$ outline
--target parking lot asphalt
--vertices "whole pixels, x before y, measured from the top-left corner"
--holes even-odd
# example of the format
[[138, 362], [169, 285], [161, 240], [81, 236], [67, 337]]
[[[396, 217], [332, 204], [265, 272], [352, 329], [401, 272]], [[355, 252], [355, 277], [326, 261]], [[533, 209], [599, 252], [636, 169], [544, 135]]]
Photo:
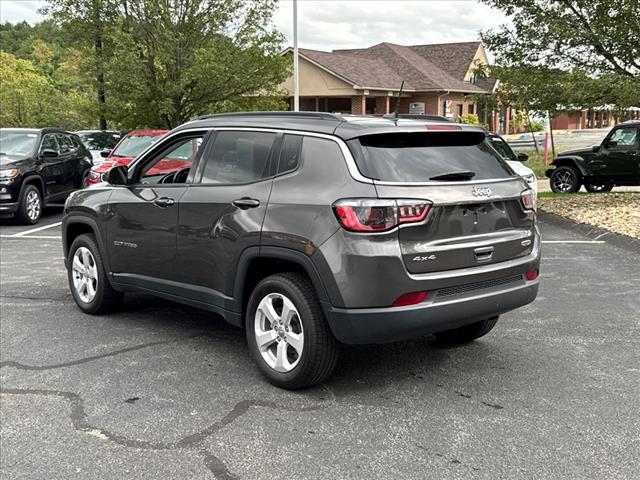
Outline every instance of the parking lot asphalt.
[[86, 316], [77, 309], [68, 290], [60, 245], [60, 210], [50, 209], [38, 226], [52, 226], [16, 237], [34, 229], [1, 221], [0, 230], [0, 336], [1, 422], [0, 465], [3, 478], [20, 479], [152, 479], [262, 479], [589, 478], [638, 478], [640, 459], [640, 253], [593, 241], [568, 227], [541, 224], [544, 243], [540, 294], [533, 304], [503, 316], [492, 333], [472, 344], [454, 348], [440, 345], [431, 337], [379, 346], [344, 347], [336, 373], [322, 386], [298, 392], [282, 391], [265, 382], [249, 359], [243, 333], [212, 314], [144, 295], [128, 295], [121, 310], [108, 316]]

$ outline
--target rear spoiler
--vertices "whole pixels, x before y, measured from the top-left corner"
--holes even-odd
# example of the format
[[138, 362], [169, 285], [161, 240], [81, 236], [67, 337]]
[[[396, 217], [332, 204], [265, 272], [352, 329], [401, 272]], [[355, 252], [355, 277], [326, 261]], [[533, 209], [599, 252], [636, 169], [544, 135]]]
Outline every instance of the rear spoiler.
[[420, 147], [471, 146], [480, 144], [486, 140], [486, 135], [484, 131], [480, 129], [458, 129], [432, 128], [444, 126], [439, 124], [430, 124], [428, 129], [415, 129], [399, 131], [386, 129], [378, 131], [373, 131], [354, 137], [360, 140], [360, 143], [365, 146], [381, 146], [392, 147], [400, 145]]

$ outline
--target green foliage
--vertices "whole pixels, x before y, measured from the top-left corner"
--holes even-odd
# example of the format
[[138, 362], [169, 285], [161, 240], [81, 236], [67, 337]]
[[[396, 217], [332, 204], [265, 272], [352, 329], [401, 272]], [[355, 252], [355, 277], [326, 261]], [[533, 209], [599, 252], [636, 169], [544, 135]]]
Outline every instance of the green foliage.
[[525, 127], [526, 123], [526, 115], [523, 111], [519, 111], [513, 115], [509, 122], [509, 124], [511, 131], [519, 131]]
[[596, 73], [612, 73], [629, 77], [638, 76], [640, 69], [640, 2], [635, 0], [483, 0], [483, 2], [506, 13], [511, 18], [511, 24], [481, 34], [482, 40], [496, 56], [496, 63], [503, 66], [544, 66], [568, 70], [576, 69]]
[[[19, 114], [13, 98], [3, 110], [9, 113], [0, 117], [2, 126], [27, 124], [31, 121], [66, 127], [104, 128], [109, 125], [127, 128], [159, 127], [170, 128], [203, 113], [245, 110], [276, 110], [286, 108], [285, 94], [277, 89], [288, 76], [290, 59], [280, 56], [284, 37], [270, 27], [275, 0], [106, 0], [47, 0], [41, 11], [48, 19], [32, 26], [24, 22], [16, 24], [0, 23], [0, 49], [12, 54], [12, 71], [21, 70], [34, 87], [31, 92], [48, 92], [47, 99], [21, 93]], [[20, 85], [5, 71], [3, 77], [8, 88], [16, 88]], [[54, 116], [49, 115], [46, 105], [51, 105]]]
[[545, 122], [541, 120], [531, 119], [530, 118], [529, 124], [527, 130], [534, 132], [540, 132], [545, 131], [546, 127], [546, 126]]
[[463, 124], [474, 125], [480, 125], [479, 119], [477, 114], [464, 114], [459, 117], [459, 122]]

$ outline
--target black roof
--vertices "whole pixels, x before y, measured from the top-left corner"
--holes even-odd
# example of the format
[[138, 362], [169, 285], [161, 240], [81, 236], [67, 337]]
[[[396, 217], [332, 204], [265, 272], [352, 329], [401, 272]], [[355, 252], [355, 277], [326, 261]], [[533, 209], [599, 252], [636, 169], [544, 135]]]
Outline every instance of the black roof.
[[71, 134], [72, 132], [60, 128], [54, 127], [32, 128], [24, 127], [26, 128], [18, 127], [9, 127], [7, 128], [2, 128], [2, 130], [14, 131], [18, 132], [41, 133], [60, 133]]
[[[255, 128], [268, 128], [300, 131], [333, 135], [346, 140], [364, 135], [405, 131], [425, 131], [425, 125], [433, 125], [440, 124], [447, 129], [451, 127], [451, 122], [446, 121], [433, 121], [425, 119], [418, 120], [402, 118], [390, 118], [361, 115], [344, 115], [321, 112], [301, 112], [280, 111], [276, 112], [244, 112], [220, 114], [201, 116], [175, 129], [180, 130], [188, 128], [236, 127]], [[483, 131], [481, 128], [455, 124], [461, 129]]]

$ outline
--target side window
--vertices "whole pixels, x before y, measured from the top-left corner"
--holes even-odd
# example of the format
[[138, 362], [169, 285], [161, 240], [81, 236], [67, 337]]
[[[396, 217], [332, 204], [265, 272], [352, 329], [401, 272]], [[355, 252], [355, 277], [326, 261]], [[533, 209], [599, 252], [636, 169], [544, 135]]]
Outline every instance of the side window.
[[62, 134], [55, 134], [57, 140], [60, 148], [60, 153], [64, 154], [70, 152], [75, 149], [71, 140], [68, 135]]
[[608, 141], [608, 146], [613, 147], [626, 147], [635, 145], [637, 139], [638, 133], [637, 135], [638, 130], [634, 127], [623, 127], [625, 128], [620, 128], [614, 131]]
[[298, 135], [285, 135], [282, 143], [277, 172], [279, 174], [295, 170], [297, 169], [300, 161], [300, 154], [303, 141], [303, 137]]
[[53, 150], [59, 153], [60, 149], [54, 135], [55, 134], [45, 134], [42, 140], [40, 151], [45, 150]]
[[186, 183], [190, 170], [197, 155], [200, 146], [204, 137], [204, 135], [184, 137], [173, 142], [168, 146], [160, 151], [151, 162], [146, 165], [141, 174], [141, 183], [146, 184], [182, 184]]
[[200, 183], [227, 184], [237, 184], [250, 183], [270, 176], [269, 169], [269, 162], [271, 150], [276, 137], [276, 133], [245, 131], [220, 131], [216, 135], [212, 150], [208, 148], [208, 152], [202, 178]]

